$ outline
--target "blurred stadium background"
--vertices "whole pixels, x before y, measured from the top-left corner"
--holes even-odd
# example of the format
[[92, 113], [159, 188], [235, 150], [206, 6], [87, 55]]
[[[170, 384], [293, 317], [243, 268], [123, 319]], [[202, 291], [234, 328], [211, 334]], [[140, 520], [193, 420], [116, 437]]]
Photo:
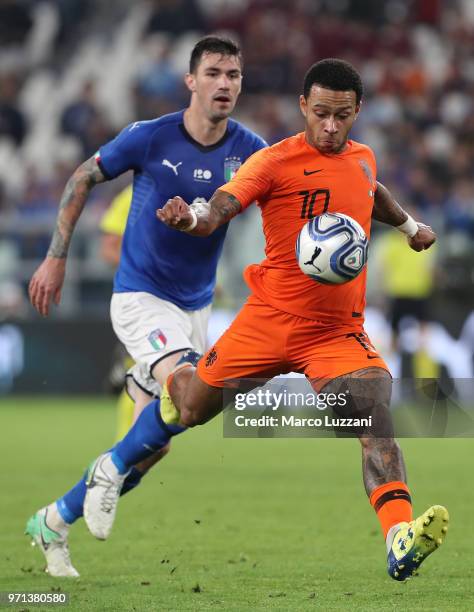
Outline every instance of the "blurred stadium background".
[[[115, 342], [107, 319], [113, 269], [99, 257], [99, 221], [114, 196], [130, 181], [129, 175], [94, 189], [75, 233], [61, 306], [48, 321], [40, 320], [27, 301], [27, 283], [48, 248], [61, 191], [75, 167], [130, 121], [150, 118], [184, 107], [189, 99], [182, 80], [191, 47], [202, 33], [226, 32], [239, 40], [244, 50], [244, 88], [235, 116], [273, 143], [303, 128], [296, 101], [306, 67], [322, 57], [337, 56], [351, 61], [361, 71], [366, 89], [364, 106], [351, 136], [372, 146], [377, 154], [379, 177], [416, 216], [434, 227], [441, 237], [434, 253], [410, 256], [398, 238], [376, 226], [371, 248], [368, 320], [368, 331], [397, 373], [431, 375], [442, 365], [454, 377], [471, 377], [474, 342], [473, 286], [474, 266], [474, 4], [471, 0], [176, 0], [125, 1], [83, 0], [2, 0], [0, 10], [0, 392], [101, 392]], [[262, 238], [257, 208], [234, 220], [220, 268], [215, 311], [209, 336], [217, 336], [247, 295], [241, 274], [244, 265], [262, 258]], [[430, 324], [412, 325], [405, 315], [428, 320]], [[400, 346], [408, 358], [400, 361]], [[48, 363], [41, 357], [48, 346]]]
[[[0, 0], [0, 396], [3, 523], [0, 560], [0, 590], [62, 590], [71, 594], [70, 610], [308, 610], [321, 609], [386, 610], [474, 610], [471, 531], [473, 496], [471, 465], [472, 440], [403, 440], [417, 512], [434, 503], [447, 503], [454, 521], [446, 547], [409, 586], [388, 581], [383, 564], [384, 545], [360, 482], [359, 449], [356, 440], [223, 440], [220, 420], [174, 441], [172, 457], [146, 478], [151, 481], [121, 504], [114, 537], [105, 546], [88, 536], [82, 520], [71, 536], [71, 551], [83, 578], [67, 584], [44, 575], [42, 555], [32, 553], [21, 535], [28, 515], [66, 490], [91, 458], [112, 442], [114, 399], [103, 396], [116, 344], [108, 317], [113, 270], [100, 256], [100, 219], [115, 196], [131, 180], [129, 176], [95, 188], [78, 225], [72, 245], [62, 303], [45, 321], [28, 305], [27, 284], [47, 250], [63, 185], [76, 166], [128, 123], [183, 108], [189, 99], [182, 82], [190, 49], [200, 35], [217, 31], [229, 33], [241, 42], [245, 58], [244, 87], [235, 115], [272, 143], [302, 129], [297, 102], [305, 69], [317, 59], [334, 55], [350, 60], [361, 71], [366, 87], [365, 102], [352, 136], [373, 146], [378, 158], [379, 177], [409, 210], [440, 233], [437, 248], [422, 255], [410, 253], [399, 233], [374, 227], [369, 268], [367, 327], [372, 338], [398, 375], [436, 376], [441, 372], [472, 380], [474, 341], [474, 111], [474, 2], [470, 0], [107, 0]], [[221, 265], [210, 338], [218, 336], [247, 295], [241, 269], [263, 255], [259, 213], [255, 207], [232, 221]]]

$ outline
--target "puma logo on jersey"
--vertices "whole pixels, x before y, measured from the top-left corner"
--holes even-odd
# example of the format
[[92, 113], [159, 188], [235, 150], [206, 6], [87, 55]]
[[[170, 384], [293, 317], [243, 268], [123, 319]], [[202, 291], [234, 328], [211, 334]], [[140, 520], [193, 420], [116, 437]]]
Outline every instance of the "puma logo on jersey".
[[136, 128], [140, 126], [141, 122], [137, 121], [138, 122], [134, 122], [130, 128], [129, 132], [130, 131], [131, 131]]
[[180, 162], [175, 165], [172, 164], [169, 160], [165, 159], [162, 161], [162, 165], [163, 165], [171, 169], [172, 169], [176, 176], [178, 175], [178, 171], [177, 168], [183, 163], [181, 162]]

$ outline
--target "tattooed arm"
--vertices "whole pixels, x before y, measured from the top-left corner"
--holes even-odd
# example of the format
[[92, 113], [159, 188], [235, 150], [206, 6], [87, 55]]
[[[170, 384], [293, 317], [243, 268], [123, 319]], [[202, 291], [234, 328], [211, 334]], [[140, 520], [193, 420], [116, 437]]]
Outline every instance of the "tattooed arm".
[[[377, 181], [377, 189], [375, 193], [373, 213], [371, 218], [396, 228], [406, 223], [409, 218], [408, 213], [399, 205], [385, 186]], [[436, 240], [436, 234], [430, 227], [421, 223], [417, 223], [418, 227], [418, 231], [410, 237], [407, 237], [409, 246], [416, 251], [421, 251], [430, 247]]]
[[221, 225], [227, 222], [241, 211], [241, 203], [232, 195], [224, 191], [218, 189], [213, 195], [209, 202], [189, 205], [181, 198], [177, 196], [169, 200], [163, 208], [157, 210], [156, 214], [159, 219], [168, 226], [181, 231], [185, 231], [190, 234], [196, 236], [208, 236], [213, 232]]
[[54, 232], [46, 258], [35, 272], [30, 282], [29, 293], [31, 302], [41, 315], [45, 316], [49, 315], [49, 308], [52, 301], [58, 306], [61, 296], [61, 291], [64, 280], [66, 262], [69, 246], [76, 222], [79, 218], [91, 189], [97, 184], [106, 180], [98, 165], [96, 160], [92, 157], [79, 166], [70, 178], [67, 183], [61, 199]]

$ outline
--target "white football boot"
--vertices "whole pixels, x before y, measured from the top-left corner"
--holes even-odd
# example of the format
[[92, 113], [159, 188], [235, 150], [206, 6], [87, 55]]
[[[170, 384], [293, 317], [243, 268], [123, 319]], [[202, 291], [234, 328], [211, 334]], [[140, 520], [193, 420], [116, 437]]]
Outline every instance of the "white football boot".
[[111, 458], [111, 453], [107, 452], [99, 456], [90, 466], [86, 482], [87, 490], [84, 502], [84, 518], [90, 532], [97, 538], [101, 540], [107, 539], [111, 532], [115, 517], [118, 501], [122, 487], [128, 473], [120, 474], [117, 468]]
[[79, 574], [71, 562], [67, 539], [70, 526], [63, 520], [58, 511], [55, 503], [39, 510], [28, 520], [25, 533], [32, 538], [32, 546], [37, 546], [42, 552], [46, 560], [46, 566], [45, 571], [54, 577], [79, 577]]

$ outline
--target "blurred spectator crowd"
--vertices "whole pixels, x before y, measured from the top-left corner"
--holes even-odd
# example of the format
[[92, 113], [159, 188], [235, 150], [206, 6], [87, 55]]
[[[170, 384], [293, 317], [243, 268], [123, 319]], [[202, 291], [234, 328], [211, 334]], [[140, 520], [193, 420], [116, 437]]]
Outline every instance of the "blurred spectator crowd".
[[[185, 107], [188, 97], [182, 81], [192, 46], [202, 33], [225, 32], [240, 41], [244, 55], [244, 89], [235, 116], [273, 143], [303, 128], [297, 103], [305, 70], [322, 57], [342, 57], [353, 63], [361, 72], [366, 89], [362, 110], [353, 130], [353, 138], [370, 144], [377, 154], [379, 177], [402, 201], [449, 238], [443, 247], [456, 256], [472, 252], [470, 242], [474, 235], [474, 4], [473, 0], [214, 0], [114, 0], [3, 0], [0, 4], [0, 223], [11, 229], [45, 225], [49, 230], [22, 241], [22, 255], [43, 257], [51, 224], [64, 184], [75, 167], [129, 122], [153, 117]], [[120, 186], [112, 183], [98, 189], [86, 211], [92, 226]]]

